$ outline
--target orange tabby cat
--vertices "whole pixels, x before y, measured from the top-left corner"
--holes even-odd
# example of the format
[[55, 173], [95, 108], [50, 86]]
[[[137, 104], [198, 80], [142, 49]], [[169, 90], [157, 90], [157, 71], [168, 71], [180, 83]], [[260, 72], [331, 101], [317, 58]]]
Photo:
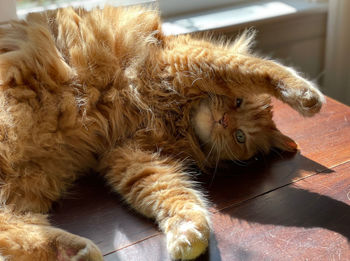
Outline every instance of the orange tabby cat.
[[165, 234], [169, 253], [174, 259], [192, 259], [204, 252], [207, 247], [210, 228], [210, 219], [205, 198], [195, 187], [186, 168], [187, 161], [195, 161], [202, 170], [212, 167], [221, 159], [246, 160], [258, 152], [267, 153], [271, 147], [294, 151], [297, 147], [293, 141], [279, 132], [274, 124], [268, 95], [272, 95], [285, 102], [305, 116], [311, 116], [319, 111], [324, 99], [314, 84], [300, 77], [298, 73], [275, 62], [257, 57], [250, 52], [252, 34], [246, 33], [232, 44], [226, 45], [195, 39], [188, 35], [164, 36], [157, 12], [138, 8], [117, 8], [107, 7], [102, 10], [96, 9], [90, 12], [69, 8], [29, 15], [26, 21], [12, 22], [10, 26], [0, 29], [0, 201], [0, 259], [17, 260], [102, 260], [101, 253], [91, 241], [50, 226], [42, 213], [47, 212], [79, 175], [93, 168], [103, 175], [112, 188], [123, 196], [132, 207], [144, 215], [154, 219]]

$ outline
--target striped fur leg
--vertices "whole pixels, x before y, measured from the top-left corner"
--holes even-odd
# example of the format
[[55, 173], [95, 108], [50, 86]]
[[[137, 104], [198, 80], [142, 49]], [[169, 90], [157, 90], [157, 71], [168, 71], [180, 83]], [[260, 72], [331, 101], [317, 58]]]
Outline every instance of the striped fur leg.
[[176, 161], [168, 158], [164, 159], [157, 154], [148, 153], [138, 149], [127, 147], [116, 149], [108, 154], [100, 164], [109, 182], [125, 199], [131, 206], [144, 215], [155, 219], [166, 236], [168, 250], [172, 258], [185, 260], [195, 258], [204, 252], [208, 245], [209, 234], [210, 230], [209, 219], [206, 203], [201, 193], [194, 188], [194, 183], [189, 179], [189, 175], [183, 171], [183, 166]]

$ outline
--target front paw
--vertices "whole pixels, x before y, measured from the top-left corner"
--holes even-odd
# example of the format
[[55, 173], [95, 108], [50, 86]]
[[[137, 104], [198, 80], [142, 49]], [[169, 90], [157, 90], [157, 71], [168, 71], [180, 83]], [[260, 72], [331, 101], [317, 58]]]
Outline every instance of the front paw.
[[168, 251], [173, 259], [190, 260], [195, 258], [204, 253], [208, 245], [210, 229], [208, 223], [207, 218], [203, 217], [195, 218], [190, 221], [188, 220], [184, 220], [178, 217], [173, 217], [170, 222], [173, 223], [170, 230], [166, 232], [167, 247]]
[[290, 84], [288, 88], [287, 88], [282, 85], [279, 86], [282, 100], [287, 103], [301, 114], [301, 115], [309, 117], [319, 112], [321, 108], [325, 101], [324, 95], [320, 92], [314, 84], [310, 82], [303, 79], [300, 79], [292, 88]]

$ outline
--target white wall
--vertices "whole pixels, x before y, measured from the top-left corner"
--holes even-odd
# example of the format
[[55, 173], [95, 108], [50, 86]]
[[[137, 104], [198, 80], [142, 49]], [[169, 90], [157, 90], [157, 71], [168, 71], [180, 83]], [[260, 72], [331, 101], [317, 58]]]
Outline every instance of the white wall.
[[329, 17], [327, 31], [327, 40], [325, 72], [324, 82], [325, 92], [332, 97], [340, 101], [350, 105], [350, 0], [331, 0], [330, 2]]
[[7, 21], [11, 19], [15, 19], [17, 17], [16, 14], [16, 4], [15, 0], [0, 0], [1, 1], [0, 6], [0, 23]]

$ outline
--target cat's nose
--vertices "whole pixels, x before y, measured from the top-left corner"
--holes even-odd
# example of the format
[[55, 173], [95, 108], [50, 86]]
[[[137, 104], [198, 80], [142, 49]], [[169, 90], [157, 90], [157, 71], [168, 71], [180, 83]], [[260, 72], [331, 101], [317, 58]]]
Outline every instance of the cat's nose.
[[220, 125], [222, 125], [225, 129], [228, 125], [228, 117], [227, 113], [224, 113], [221, 119], [218, 121]]

